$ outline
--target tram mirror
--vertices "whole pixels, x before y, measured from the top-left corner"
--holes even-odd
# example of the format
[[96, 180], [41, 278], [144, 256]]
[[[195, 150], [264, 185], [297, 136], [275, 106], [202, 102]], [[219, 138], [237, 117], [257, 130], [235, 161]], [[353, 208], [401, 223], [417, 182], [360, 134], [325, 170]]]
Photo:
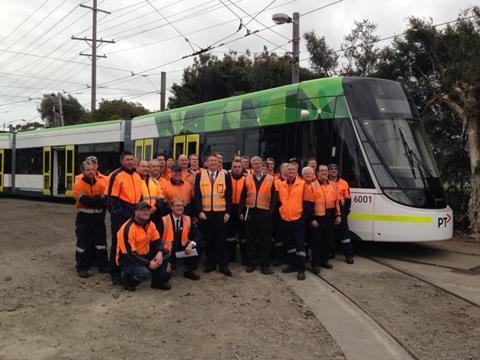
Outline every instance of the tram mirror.
[[310, 115], [310, 111], [308, 110], [302, 109], [300, 113], [301, 118], [304, 119], [309, 117]]

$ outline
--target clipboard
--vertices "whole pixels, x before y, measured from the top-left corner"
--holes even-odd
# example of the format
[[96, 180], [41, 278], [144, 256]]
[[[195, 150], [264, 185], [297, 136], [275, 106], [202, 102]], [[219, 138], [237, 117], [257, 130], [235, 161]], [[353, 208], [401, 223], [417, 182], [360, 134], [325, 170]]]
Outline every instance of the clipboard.
[[175, 252], [175, 255], [177, 259], [186, 258], [196, 256], [198, 256], [198, 253], [196, 249], [195, 248], [191, 250], [191, 251], [188, 255], [184, 252], [186, 251], [179, 251]]

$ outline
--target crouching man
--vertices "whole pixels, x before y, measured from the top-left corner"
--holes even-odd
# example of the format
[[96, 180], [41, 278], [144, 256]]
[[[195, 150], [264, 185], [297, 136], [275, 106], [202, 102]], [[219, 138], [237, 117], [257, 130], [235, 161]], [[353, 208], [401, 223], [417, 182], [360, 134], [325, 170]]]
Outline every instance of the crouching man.
[[122, 225], [117, 233], [117, 240], [116, 261], [122, 271], [122, 279], [125, 290], [134, 291], [139, 283], [150, 278], [151, 278], [151, 287], [155, 289], [169, 290], [172, 286], [168, 283], [170, 276], [167, 271], [169, 252], [167, 249], [163, 248], [159, 233], [154, 223], [150, 221], [150, 213], [151, 207], [148, 203], [141, 201], [135, 207], [135, 213], [134, 217], [128, 220]]
[[169, 251], [169, 264], [166, 271], [170, 273], [174, 271], [177, 265], [177, 261], [181, 256], [184, 260], [184, 266], [183, 277], [193, 280], [199, 280], [200, 276], [195, 272], [197, 268], [199, 259], [203, 250], [202, 235], [193, 223], [191, 217], [184, 215], [185, 203], [183, 199], [176, 197], [170, 203], [171, 213], [163, 217], [158, 229], [161, 234], [162, 243], [164, 248]]

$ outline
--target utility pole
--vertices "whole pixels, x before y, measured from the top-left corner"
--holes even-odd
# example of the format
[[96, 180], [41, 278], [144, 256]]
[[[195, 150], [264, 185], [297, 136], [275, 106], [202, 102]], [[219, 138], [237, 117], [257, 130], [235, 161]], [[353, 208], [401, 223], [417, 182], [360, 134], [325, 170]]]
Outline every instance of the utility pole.
[[161, 77], [160, 96], [160, 111], [165, 111], [166, 101], [166, 72], [161, 71]]
[[82, 40], [87, 42], [91, 48], [92, 52], [91, 54], [85, 54], [81, 52], [80, 55], [90, 57], [92, 62], [91, 85], [91, 113], [93, 117], [96, 107], [96, 68], [97, 58], [106, 58], [106, 55], [97, 55], [97, 50], [99, 46], [103, 43], [115, 43], [115, 40], [109, 40], [97, 39], [97, 12], [102, 12], [107, 14], [111, 14], [110, 12], [97, 8], [97, 0], [93, 0], [93, 5], [92, 7], [81, 4], [78, 6], [92, 10], [93, 15], [92, 26], [92, 38], [79, 38], [72, 35], [71, 39], [76, 40]]
[[292, 30], [292, 57], [293, 55], [292, 62], [292, 83], [298, 83], [300, 79], [299, 59], [300, 55], [299, 45], [300, 41], [300, 15], [297, 11], [293, 13]]

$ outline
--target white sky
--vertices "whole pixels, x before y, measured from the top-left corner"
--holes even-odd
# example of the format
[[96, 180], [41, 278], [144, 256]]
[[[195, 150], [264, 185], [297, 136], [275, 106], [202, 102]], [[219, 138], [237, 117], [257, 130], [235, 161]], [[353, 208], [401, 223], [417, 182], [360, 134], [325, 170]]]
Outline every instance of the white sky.
[[[116, 44], [103, 44], [98, 51], [99, 55], [107, 54], [107, 59], [98, 59], [97, 78], [97, 100], [119, 98], [139, 102], [152, 111], [159, 108], [160, 71], [167, 71], [167, 89], [175, 82], [180, 82], [183, 68], [191, 64], [193, 57], [181, 60], [181, 56], [192, 54], [192, 49], [174, 27], [187, 36], [195, 50], [212, 44], [237, 30], [240, 16], [245, 24], [251, 19], [241, 9], [250, 14], [256, 14], [269, 5], [255, 20], [246, 25], [249, 30], [265, 29], [256, 36], [249, 36], [212, 51], [219, 56], [230, 50], [244, 52], [247, 48], [253, 52], [262, 51], [264, 45], [271, 49], [281, 45], [275, 52], [289, 51], [292, 45], [286, 42], [291, 38], [291, 24], [273, 27], [274, 32], [264, 28], [272, 25], [271, 15], [282, 11], [288, 14], [297, 11], [302, 14], [336, 1], [331, 0], [149, 0], [151, 5], [145, 0], [99, 0], [98, 8], [112, 11], [110, 15], [98, 13], [98, 38], [114, 39]], [[90, 49], [86, 42], [70, 40], [71, 35], [91, 37], [92, 12], [78, 6], [80, 2], [91, 7], [93, 0], [0, 0], [2, 10], [0, 14], [0, 125], [22, 123], [22, 119], [29, 121], [40, 120], [37, 108], [43, 93], [62, 92], [75, 96], [85, 108], [90, 109], [90, 95], [91, 71], [89, 58], [78, 55], [81, 51], [89, 53]], [[378, 24], [377, 35], [384, 37], [400, 33], [405, 29], [407, 19], [411, 16], [430, 18], [437, 24], [455, 19], [459, 12], [479, 3], [471, 0], [448, 1], [444, 0], [345, 0], [337, 4], [301, 17], [301, 33], [311, 30], [326, 37], [328, 44], [337, 50], [343, 37], [351, 31], [354, 22], [367, 18]], [[309, 57], [302, 39], [300, 59]], [[225, 41], [235, 40], [246, 33], [243, 29]], [[147, 76], [130, 76], [131, 72]], [[308, 66], [308, 61], [302, 61], [301, 66]], [[163, 17], [167, 18], [174, 26], [166, 22]]]

